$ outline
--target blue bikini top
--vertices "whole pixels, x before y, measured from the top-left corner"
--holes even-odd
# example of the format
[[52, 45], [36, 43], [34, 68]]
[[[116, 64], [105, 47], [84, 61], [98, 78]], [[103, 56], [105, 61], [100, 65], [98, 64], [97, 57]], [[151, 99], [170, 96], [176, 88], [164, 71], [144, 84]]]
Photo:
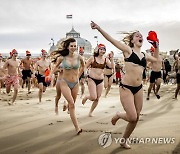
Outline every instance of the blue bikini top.
[[135, 64], [137, 64], [145, 68], [146, 67], [146, 63], [147, 63], [145, 58], [145, 54], [143, 52], [144, 56], [141, 60], [140, 60], [138, 56], [137, 57], [137, 53], [136, 55], [132, 50], [132, 53], [129, 57], [124, 59], [125, 62], [131, 62]]
[[68, 70], [73, 69], [78, 69], [80, 66], [80, 57], [78, 55], [77, 64], [73, 66], [71, 66], [68, 64], [67, 64], [65, 56], [62, 62], [62, 66], [63, 68]]

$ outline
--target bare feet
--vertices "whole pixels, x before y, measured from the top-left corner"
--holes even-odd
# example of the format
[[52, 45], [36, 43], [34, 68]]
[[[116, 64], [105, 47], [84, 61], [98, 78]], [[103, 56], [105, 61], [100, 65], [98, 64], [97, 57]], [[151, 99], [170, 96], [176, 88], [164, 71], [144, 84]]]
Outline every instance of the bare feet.
[[156, 94], [157, 99], [160, 99], [160, 95]]
[[77, 135], [80, 135], [82, 133], [82, 129], [80, 129], [77, 131]]
[[80, 98], [83, 98], [84, 94], [81, 94]]
[[119, 116], [120, 112], [117, 112], [113, 117], [111, 120], [112, 125], [115, 125], [118, 120], [120, 119], [120, 114]]
[[13, 105], [13, 103], [9, 102], [8, 101], [8, 105]]
[[63, 111], [66, 111], [68, 107], [67, 102], [66, 104], [66, 100], [65, 102], [64, 100]]
[[122, 143], [120, 144], [122, 148], [129, 149], [131, 149], [131, 146], [126, 143]]
[[86, 95], [82, 100], [82, 104], [84, 105], [87, 100]]
[[55, 106], [55, 112], [57, 116], [59, 112], [58, 111], [58, 106]]
[[92, 117], [95, 116], [91, 113], [90, 112], [88, 116], [90, 117]]

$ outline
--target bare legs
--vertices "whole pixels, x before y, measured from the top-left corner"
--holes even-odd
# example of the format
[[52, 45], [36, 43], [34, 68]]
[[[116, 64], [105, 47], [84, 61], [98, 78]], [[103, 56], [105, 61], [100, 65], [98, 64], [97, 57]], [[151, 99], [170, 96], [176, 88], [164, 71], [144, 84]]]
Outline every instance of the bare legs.
[[43, 83], [39, 83], [39, 93], [38, 91], [39, 102], [41, 102], [42, 98], [43, 91], [44, 93], [46, 91], [46, 87], [42, 85], [44, 84]]
[[[112, 119], [111, 121], [114, 126], [118, 120], [121, 119], [122, 119], [128, 122], [126, 129], [123, 135], [123, 137], [126, 141], [132, 133], [135, 128], [139, 118], [140, 112], [142, 108], [143, 100], [143, 89], [139, 90], [134, 96], [128, 89], [124, 88], [124, 89], [120, 87], [120, 99], [124, 109], [126, 112], [127, 113], [123, 113], [117, 112], [116, 114]], [[125, 142], [126, 143], [122, 143], [121, 146], [128, 149], [131, 147]]]
[[31, 78], [29, 77], [27, 78], [28, 86], [28, 94], [30, 94], [31, 93], [30, 88], [31, 90]]
[[[162, 78], [161, 80], [161, 78], [157, 78], [154, 83], [150, 83], [148, 90], [147, 98], [145, 99], [149, 100], [150, 92], [151, 94], [151, 90], [153, 87], [154, 93], [159, 100], [160, 98], [160, 97], [158, 93], [160, 88]], [[152, 80], [152, 82], [153, 82], [153, 81]], [[155, 89], [155, 87], [156, 87], [156, 88]]]
[[145, 99], [149, 100], [150, 92], [151, 94], [151, 89], [153, 88], [154, 84], [155, 83], [150, 83], [148, 90], [147, 98]]
[[106, 76], [105, 75], [104, 82], [104, 86], [106, 90], [105, 93], [105, 97], [106, 97], [110, 90], [113, 80], [113, 75], [109, 78]]
[[62, 80], [60, 85], [61, 89], [61, 91], [66, 100], [67, 100], [70, 114], [70, 117], [77, 133], [78, 136], [82, 131], [82, 130], [79, 126], [76, 116], [75, 111], [75, 102], [77, 97], [78, 89], [78, 87], [79, 89], [78, 84], [71, 90], [67, 85], [64, 80]]
[[175, 92], [175, 96], [174, 99], [177, 99], [177, 96], [180, 89], [180, 83], [177, 83], [177, 87]]
[[81, 99], [84, 94], [85, 88], [85, 84], [84, 86], [85, 82], [85, 78], [81, 78], [80, 83], [79, 81], [81, 89], [81, 95], [80, 97]]
[[89, 112], [89, 117], [91, 117], [94, 115], [92, 114], [97, 105], [99, 101], [99, 99], [102, 93], [103, 87], [103, 82], [97, 85], [95, 83], [93, 80], [88, 78], [88, 84], [89, 94], [90, 94], [89, 96], [85, 96], [82, 100], [82, 102], [83, 106], [88, 99], [92, 101], [93, 101], [91, 108]]
[[60, 81], [57, 80], [56, 87], [56, 94], [57, 92], [55, 99], [55, 113], [58, 114], [58, 104], [59, 100], [61, 97], [61, 92], [60, 85]]
[[[8, 102], [9, 105], [13, 105], [17, 97], [18, 91], [18, 84], [16, 85], [14, 85], [14, 92], [11, 103]], [[7, 94], [9, 94], [11, 89], [11, 85], [7, 86], [6, 85], [6, 90]]]

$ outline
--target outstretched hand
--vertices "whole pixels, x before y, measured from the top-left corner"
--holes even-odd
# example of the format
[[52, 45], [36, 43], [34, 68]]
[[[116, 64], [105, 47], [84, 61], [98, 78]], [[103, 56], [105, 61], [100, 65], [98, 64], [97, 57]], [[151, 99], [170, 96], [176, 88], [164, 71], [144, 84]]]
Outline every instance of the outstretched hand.
[[94, 29], [98, 29], [99, 27], [95, 22], [91, 21], [91, 28]]

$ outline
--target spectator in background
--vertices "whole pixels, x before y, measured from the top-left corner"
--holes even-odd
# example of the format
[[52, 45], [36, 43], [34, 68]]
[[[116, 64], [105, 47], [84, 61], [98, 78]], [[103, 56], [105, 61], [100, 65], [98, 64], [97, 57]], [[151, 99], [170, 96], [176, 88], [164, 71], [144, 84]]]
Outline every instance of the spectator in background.
[[118, 61], [115, 66], [116, 78], [116, 84], [119, 84], [121, 80], [121, 73], [122, 67], [119, 63]]
[[168, 74], [171, 70], [171, 66], [167, 58], [163, 61], [163, 79], [164, 83], [168, 84], [167, 76]]

